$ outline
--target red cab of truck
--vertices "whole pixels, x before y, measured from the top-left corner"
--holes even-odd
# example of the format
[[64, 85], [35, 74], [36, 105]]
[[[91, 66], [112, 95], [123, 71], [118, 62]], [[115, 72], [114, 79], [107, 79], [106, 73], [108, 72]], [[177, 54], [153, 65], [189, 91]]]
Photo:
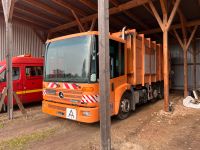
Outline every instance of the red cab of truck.
[[[22, 103], [29, 103], [38, 101], [42, 101], [42, 91], [43, 71], [43, 58], [39, 58], [31, 57], [31, 55], [19, 55], [21, 56], [14, 57], [12, 58], [13, 72], [13, 91], [16, 92], [20, 99]], [[0, 62], [0, 91], [1, 93], [5, 86], [6, 88], [6, 61], [4, 60], [5, 61]], [[7, 105], [7, 97], [4, 102], [5, 106]], [[13, 104], [16, 105], [16, 102], [14, 98]]]

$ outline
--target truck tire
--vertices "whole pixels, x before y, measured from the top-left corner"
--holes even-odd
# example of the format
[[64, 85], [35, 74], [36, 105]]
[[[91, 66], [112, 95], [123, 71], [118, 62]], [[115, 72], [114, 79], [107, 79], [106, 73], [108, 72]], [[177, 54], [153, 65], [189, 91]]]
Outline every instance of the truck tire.
[[127, 92], [125, 92], [122, 97], [120, 102], [119, 111], [117, 117], [118, 119], [123, 120], [127, 118], [128, 118], [129, 114], [130, 116], [131, 106], [131, 93]]

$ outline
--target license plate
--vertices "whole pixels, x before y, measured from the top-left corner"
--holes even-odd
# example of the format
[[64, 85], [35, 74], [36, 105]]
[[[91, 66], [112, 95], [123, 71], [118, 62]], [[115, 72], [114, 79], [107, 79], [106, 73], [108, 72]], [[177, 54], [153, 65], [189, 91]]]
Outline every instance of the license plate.
[[77, 114], [76, 113], [76, 109], [67, 108], [66, 111], [66, 117], [67, 119], [76, 120]]

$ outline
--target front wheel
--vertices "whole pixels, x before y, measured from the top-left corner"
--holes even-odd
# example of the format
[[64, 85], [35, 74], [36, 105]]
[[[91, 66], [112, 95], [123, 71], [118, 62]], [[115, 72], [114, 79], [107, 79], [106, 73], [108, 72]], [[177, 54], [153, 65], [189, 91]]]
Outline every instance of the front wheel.
[[129, 114], [130, 116], [131, 106], [131, 93], [127, 93], [129, 92], [125, 93], [122, 97], [120, 102], [119, 111], [117, 117], [118, 119], [122, 120], [128, 118]]

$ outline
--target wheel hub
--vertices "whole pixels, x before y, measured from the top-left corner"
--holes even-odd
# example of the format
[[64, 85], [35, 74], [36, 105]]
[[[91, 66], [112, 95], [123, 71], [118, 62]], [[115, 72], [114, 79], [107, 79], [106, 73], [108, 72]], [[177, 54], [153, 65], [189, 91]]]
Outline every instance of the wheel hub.
[[128, 99], [124, 99], [121, 104], [122, 111], [126, 113], [130, 111], [130, 103]]

